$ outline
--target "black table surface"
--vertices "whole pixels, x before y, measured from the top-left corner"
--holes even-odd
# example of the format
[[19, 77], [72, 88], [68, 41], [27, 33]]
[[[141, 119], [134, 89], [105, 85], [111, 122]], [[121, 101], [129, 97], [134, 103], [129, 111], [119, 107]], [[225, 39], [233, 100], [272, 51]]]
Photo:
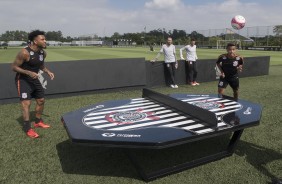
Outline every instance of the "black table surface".
[[62, 116], [62, 121], [72, 142], [88, 145], [129, 148], [148, 148], [155, 149], [172, 146], [206, 138], [219, 135], [254, 126], [259, 124], [262, 112], [261, 105], [243, 100], [234, 101], [230, 99], [218, 98], [217, 95], [204, 95], [182, 94], [171, 94], [170, 96], [176, 99], [208, 110], [214, 113], [218, 119], [218, 123], [216, 127], [210, 125], [209, 122], [203, 122], [196, 118], [178, 111], [162, 104], [146, 98], [142, 98], [108, 101], [96, 104], [67, 113]]

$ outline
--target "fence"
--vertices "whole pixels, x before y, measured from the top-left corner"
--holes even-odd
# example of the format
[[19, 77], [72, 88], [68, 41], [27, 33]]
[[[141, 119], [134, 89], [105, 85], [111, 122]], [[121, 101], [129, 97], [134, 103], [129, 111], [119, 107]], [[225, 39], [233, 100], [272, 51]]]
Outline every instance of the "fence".
[[[55, 80], [51, 81], [49, 79], [46, 75], [42, 75], [41, 82], [45, 90], [46, 96], [63, 96], [78, 95], [95, 91], [104, 90], [109, 90], [122, 88], [141, 87], [149, 87], [162, 86], [166, 84], [165, 72], [166, 73], [164, 62], [151, 63], [143, 58], [134, 58], [132, 59], [118, 59], [96, 60], [52, 62], [47, 64], [50, 69], [54, 72], [56, 76]], [[18, 96], [14, 79], [15, 77], [15, 73], [11, 71], [11, 64], [0, 64], [0, 86], [2, 86], [0, 93], [0, 104], [14, 102], [18, 101]], [[245, 58], [244, 71], [239, 75], [242, 77], [256, 76], [263, 75], [268, 75], [270, 57], [266, 56], [267, 57], [257, 57]], [[215, 60], [207, 59], [209, 60], [197, 60], [197, 67], [199, 72], [198, 77], [198, 82], [206, 82], [216, 80], [215, 69]], [[176, 73], [176, 80], [178, 84], [186, 84], [186, 66], [184, 61], [179, 62], [179, 68]]]
[[265, 47], [272, 46], [276, 46], [281, 47], [282, 43], [282, 26], [276, 25], [278, 26], [265, 26], [245, 27], [240, 30], [231, 29], [229, 28], [219, 29], [197, 30], [193, 33], [196, 33], [194, 34], [197, 38], [197, 42], [198, 46], [202, 47], [206, 47], [213, 48], [217, 47], [218, 40], [231, 40], [238, 41], [242, 42], [242, 46], [267, 46]]

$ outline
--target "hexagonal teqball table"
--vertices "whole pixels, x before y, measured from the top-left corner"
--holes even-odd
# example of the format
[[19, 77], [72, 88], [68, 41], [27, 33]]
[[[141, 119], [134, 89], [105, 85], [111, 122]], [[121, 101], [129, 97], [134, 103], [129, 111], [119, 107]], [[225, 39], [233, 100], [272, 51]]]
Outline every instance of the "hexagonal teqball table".
[[[123, 100], [116, 100], [103, 102], [68, 113], [62, 116], [62, 121], [72, 142], [86, 145], [125, 148], [127, 154], [144, 180], [149, 181], [162, 176], [177, 172], [213, 161], [232, 155], [240, 137], [244, 129], [259, 124], [262, 112], [262, 107], [257, 104], [242, 100], [235, 101], [233, 98], [225, 96], [221, 99], [216, 95], [205, 95], [177, 94], [165, 95], [147, 89], [143, 89], [143, 97], [139, 98]], [[233, 134], [227, 147], [224, 151], [201, 158], [185, 163], [151, 173], [144, 172], [138, 160], [129, 148], [152, 149], [161, 149], [217, 136], [230, 133], [234, 133]]]

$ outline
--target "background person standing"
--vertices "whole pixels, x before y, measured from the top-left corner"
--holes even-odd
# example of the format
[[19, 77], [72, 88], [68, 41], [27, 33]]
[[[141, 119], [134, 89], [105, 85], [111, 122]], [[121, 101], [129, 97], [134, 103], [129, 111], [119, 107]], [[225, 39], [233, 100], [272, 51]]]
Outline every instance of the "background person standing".
[[151, 60], [151, 62], [155, 62], [163, 52], [164, 56], [165, 65], [167, 69], [169, 74], [168, 78], [169, 78], [170, 87], [173, 88], [178, 88], [178, 86], [175, 82], [175, 71], [178, 67], [178, 62], [177, 62], [175, 46], [172, 43], [172, 38], [170, 37], [167, 38], [167, 43], [163, 45], [161, 49], [154, 60]]
[[193, 86], [199, 85], [200, 84], [196, 82], [198, 71], [197, 73], [197, 69], [196, 60], [198, 59], [196, 51], [195, 39], [191, 39], [191, 40], [190, 44], [189, 44], [184, 47], [180, 49], [180, 56], [181, 60], [185, 60], [183, 56], [183, 50], [187, 51], [186, 52], [186, 61], [188, 68], [188, 74], [187, 76], [188, 80], [188, 84], [189, 84]]

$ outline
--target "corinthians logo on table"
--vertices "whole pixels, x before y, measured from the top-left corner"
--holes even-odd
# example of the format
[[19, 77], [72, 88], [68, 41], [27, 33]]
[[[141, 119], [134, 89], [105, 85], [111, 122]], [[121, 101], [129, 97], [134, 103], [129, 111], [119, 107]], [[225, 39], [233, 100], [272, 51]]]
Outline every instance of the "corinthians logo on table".
[[207, 110], [215, 109], [220, 108], [224, 108], [224, 104], [222, 103], [217, 102], [213, 101], [205, 101], [207, 100], [203, 101], [191, 102], [190, 104], [200, 107]]
[[145, 119], [146, 118], [150, 119], [151, 120], [157, 120], [160, 118], [156, 116], [155, 115], [153, 112], [141, 112], [144, 110], [140, 109], [136, 111], [130, 111], [112, 112], [110, 113], [105, 116], [106, 120], [112, 123], [115, 123], [119, 125], [128, 124], [132, 124], [132, 123], [140, 121]]

